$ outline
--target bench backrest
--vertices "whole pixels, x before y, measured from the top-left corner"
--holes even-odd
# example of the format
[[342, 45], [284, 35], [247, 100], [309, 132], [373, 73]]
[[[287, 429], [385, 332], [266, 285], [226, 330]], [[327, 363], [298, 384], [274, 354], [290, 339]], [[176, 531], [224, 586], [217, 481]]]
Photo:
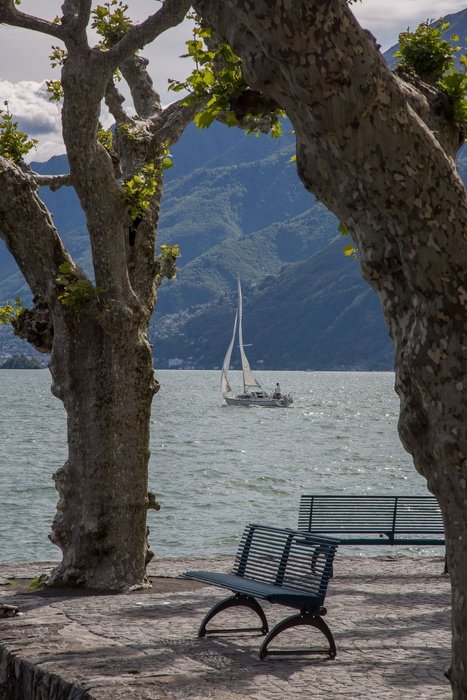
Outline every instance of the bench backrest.
[[442, 534], [444, 530], [440, 508], [434, 496], [379, 496], [357, 495], [313, 495], [303, 494], [300, 500], [298, 528], [310, 532], [333, 533], [384, 533], [391, 532], [395, 534]]
[[318, 596], [324, 601], [329, 579], [332, 573], [332, 564], [338, 544], [337, 540], [288, 529], [283, 529], [257, 524], [248, 524], [244, 531], [237, 552], [232, 573], [242, 577], [300, 591]]

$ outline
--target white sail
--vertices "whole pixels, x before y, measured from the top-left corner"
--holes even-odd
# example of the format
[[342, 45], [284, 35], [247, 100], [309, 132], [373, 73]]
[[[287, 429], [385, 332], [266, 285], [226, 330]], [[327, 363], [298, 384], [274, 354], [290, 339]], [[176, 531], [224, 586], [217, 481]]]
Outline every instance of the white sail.
[[253, 374], [248, 360], [244, 351], [243, 344], [242, 319], [242, 294], [240, 282], [240, 277], [237, 278], [238, 286], [238, 308], [239, 330], [239, 346], [243, 375], [244, 392], [247, 392], [248, 388], [255, 387], [261, 389], [260, 385]]
[[222, 369], [221, 380], [221, 390], [223, 394], [227, 393], [232, 391], [228, 378], [228, 370], [230, 365], [230, 361], [236, 334], [238, 313], [238, 309], [235, 316], [235, 318], [233, 330], [232, 337], [225, 356]]

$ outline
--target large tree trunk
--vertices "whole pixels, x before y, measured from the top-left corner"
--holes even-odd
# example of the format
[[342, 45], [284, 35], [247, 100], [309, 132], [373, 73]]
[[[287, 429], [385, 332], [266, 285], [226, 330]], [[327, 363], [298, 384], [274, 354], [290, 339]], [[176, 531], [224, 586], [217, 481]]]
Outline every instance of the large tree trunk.
[[396, 388], [401, 399], [400, 437], [439, 501], [446, 525], [447, 551], [453, 594], [453, 661], [450, 675], [455, 699], [467, 698], [467, 532], [467, 405], [466, 401], [467, 335], [467, 213], [465, 192], [452, 158], [461, 141], [443, 95], [427, 86], [413, 87], [392, 75], [372, 38], [358, 26], [344, 0], [302, 0], [295, 2], [260, 0], [197, 0], [195, 7], [244, 60], [245, 76], [251, 87], [276, 100], [288, 112], [297, 136], [297, 167], [304, 184], [332, 209], [351, 232], [358, 247], [363, 275], [378, 292], [396, 351]]
[[[151, 400], [156, 389], [146, 332], [161, 279], [174, 276], [176, 252], [156, 253], [156, 232], [162, 188], [164, 159], [168, 146], [176, 141], [197, 110], [196, 104], [185, 107], [183, 99], [164, 110], [147, 71], [146, 61], [135, 52], [184, 19], [190, 0], [168, 0], [142, 23], [129, 25], [119, 38], [100, 29], [102, 44], [92, 47], [87, 42], [87, 28], [92, 22], [92, 3], [62, 0], [60, 20], [49, 21], [23, 13], [11, 0], [0, 0], [0, 22], [45, 33], [62, 42], [66, 49], [62, 63], [61, 86], [63, 90], [62, 130], [71, 172], [57, 177], [40, 176], [31, 172], [21, 158], [0, 157], [0, 234], [15, 258], [31, 290], [35, 306], [14, 321], [15, 331], [42, 352], [52, 352], [53, 391], [62, 401], [67, 412], [69, 456], [65, 466], [54, 475], [60, 498], [50, 538], [63, 550], [63, 560], [50, 579], [50, 583], [109, 589], [127, 588], [144, 582], [145, 566], [151, 555], [147, 543], [146, 510], [157, 505], [147, 492]], [[79, 268], [65, 248], [47, 210], [37, 195], [37, 184], [55, 187], [73, 185], [86, 215], [92, 261], [88, 276]], [[119, 65], [127, 81], [138, 115], [128, 116], [113, 76]], [[104, 98], [115, 121], [113, 136], [100, 133], [99, 119]]]
[[146, 562], [149, 558], [146, 533], [148, 448], [151, 404], [156, 385], [153, 374], [151, 352], [142, 325], [127, 319], [113, 320], [112, 327], [101, 323], [106, 311], [97, 316], [84, 308], [81, 313], [74, 310], [59, 314], [54, 323], [55, 337], [51, 365], [54, 394], [63, 401], [67, 413], [68, 433], [68, 461], [54, 476], [60, 497], [51, 538], [63, 551], [63, 560], [51, 577], [51, 583], [97, 588], [120, 589], [139, 584], [144, 580]]
[[[114, 298], [104, 301], [97, 296], [68, 305], [62, 303], [67, 288], [57, 282], [64, 262], [70, 267], [69, 280], [79, 280], [92, 289], [91, 284], [73, 264], [59, 238], [48, 213], [37, 196], [35, 183], [30, 174], [4, 159], [0, 159], [0, 229], [8, 248], [20, 264], [36, 300], [36, 308], [19, 317], [16, 330], [42, 352], [50, 352], [54, 394], [62, 400], [67, 414], [69, 455], [65, 466], [54, 475], [60, 496], [51, 539], [62, 549], [63, 559], [51, 578], [51, 583], [97, 588], [122, 589], [144, 582], [146, 562], [150, 556], [147, 546], [146, 514], [148, 505], [147, 482], [151, 404], [157, 385], [154, 378], [151, 352], [146, 336], [154, 296], [149, 292], [149, 304], [145, 306], [129, 295], [131, 306]], [[22, 237], [23, 231], [34, 230], [26, 245]], [[152, 267], [148, 265], [150, 279], [146, 286], [151, 289]]]
[[454, 700], [465, 700], [467, 696], [467, 612], [466, 607], [467, 583], [467, 521], [466, 512], [467, 504], [464, 490], [460, 485], [460, 481], [464, 480], [466, 471], [464, 465], [463, 475], [447, 470], [446, 481], [442, 489], [438, 490], [437, 496], [445, 516], [445, 526], [447, 542], [447, 552], [451, 582], [452, 622], [452, 662], [447, 674], [452, 686]]

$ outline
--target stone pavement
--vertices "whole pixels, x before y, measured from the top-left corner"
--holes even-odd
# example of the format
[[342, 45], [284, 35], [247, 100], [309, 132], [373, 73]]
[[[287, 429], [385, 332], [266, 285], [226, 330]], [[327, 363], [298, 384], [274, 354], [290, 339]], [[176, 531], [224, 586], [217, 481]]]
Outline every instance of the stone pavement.
[[[18, 584], [52, 568], [46, 564], [0, 564], [0, 603], [18, 605], [22, 614], [0, 619], [0, 700], [157, 700], [161, 699], [290, 700], [306, 698], [359, 700], [363, 699], [446, 700], [451, 697], [449, 685], [443, 674], [449, 662], [450, 636], [450, 589], [441, 558], [407, 557], [347, 557], [338, 555], [335, 562], [335, 576], [328, 589], [326, 618], [337, 644], [337, 659], [271, 656], [260, 662], [258, 652], [262, 638], [256, 634], [214, 635], [201, 640], [196, 637], [197, 627], [212, 604], [226, 596], [224, 590], [175, 578], [182, 572], [191, 569], [229, 570], [230, 560], [163, 559], [150, 566], [149, 574], [154, 576], [154, 590], [111, 595], [55, 591], [32, 591]], [[293, 612], [283, 606], [263, 604], [270, 624]], [[238, 609], [227, 611], [231, 622], [243, 614]], [[301, 627], [290, 635], [310, 635], [314, 631]], [[16, 677], [16, 691], [6, 680]]]

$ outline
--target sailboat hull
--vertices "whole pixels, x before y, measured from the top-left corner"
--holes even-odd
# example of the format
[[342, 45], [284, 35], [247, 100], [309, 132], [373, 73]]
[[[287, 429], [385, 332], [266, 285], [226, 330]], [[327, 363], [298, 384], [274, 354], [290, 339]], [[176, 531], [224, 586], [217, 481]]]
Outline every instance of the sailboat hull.
[[276, 399], [271, 396], [258, 397], [244, 394], [233, 397], [223, 395], [225, 400], [228, 405], [241, 406], [246, 406], [276, 407], [288, 407], [294, 402], [291, 396], [283, 396], [279, 399]]

